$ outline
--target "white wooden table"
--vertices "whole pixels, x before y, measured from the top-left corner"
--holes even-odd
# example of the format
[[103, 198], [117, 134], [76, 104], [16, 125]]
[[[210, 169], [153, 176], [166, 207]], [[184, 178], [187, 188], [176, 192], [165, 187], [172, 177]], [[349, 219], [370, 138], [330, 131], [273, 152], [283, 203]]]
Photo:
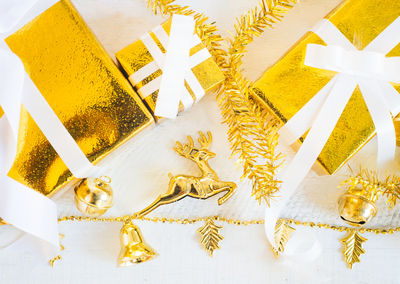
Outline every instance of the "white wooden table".
[[[361, 257], [362, 263], [354, 265], [352, 271], [347, 268], [342, 258], [340, 240], [346, 234], [329, 230], [301, 228], [297, 230], [313, 230], [323, 246], [323, 253], [315, 262], [307, 263], [300, 259], [275, 259], [270, 250], [261, 225], [238, 226], [221, 223], [224, 239], [212, 258], [201, 248], [197, 230], [203, 223], [186, 225], [137, 222], [146, 240], [160, 255], [150, 262], [125, 268], [117, 268], [116, 261], [119, 251], [119, 223], [60, 223], [60, 230], [65, 236], [62, 242], [66, 249], [62, 253], [63, 259], [52, 268], [35, 253], [11, 246], [0, 251], [0, 283], [380, 283], [400, 283], [397, 273], [400, 262], [400, 234], [380, 236], [365, 234], [368, 240], [365, 244], [366, 254]], [[214, 137], [212, 149], [218, 156], [210, 162], [223, 179], [238, 182], [238, 193], [220, 208], [215, 197], [204, 201], [189, 199], [159, 209], [151, 216], [165, 216], [179, 218], [220, 215], [225, 217], [241, 219], [263, 219], [263, 209], [250, 197], [251, 189], [249, 182], [239, 182], [240, 172], [229, 157], [230, 153], [226, 137], [226, 127], [222, 125], [218, 107], [213, 96], [209, 96], [175, 121], [168, 121], [130, 141], [104, 161], [113, 177], [116, 196], [115, 205], [106, 215], [118, 216], [139, 210], [167, 189], [168, 180], [167, 173], [196, 173], [197, 169], [191, 162], [180, 157], [171, 149], [175, 141], [185, 139], [186, 135], [195, 135], [198, 130], [212, 130]], [[153, 16], [143, 0], [72, 0], [111, 56], [119, 50], [162, 21], [161, 16]], [[246, 76], [254, 80], [288, 48], [320, 19], [340, 2], [339, 0], [304, 0], [288, 15], [286, 20], [249, 46], [249, 54], [245, 59]], [[338, 192], [336, 186], [343, 177], [317, 177], [311, 175], [303, 188], [304, 194], [289, 206], [286, 215], [295, 218], [308, 218], [315, 221], [339, 223], [335, 209]], [[228, 36], [236, 17], [258, 4], [256, 0], [178, 1], [187, 4], [216, 20], [219, 27]], [[73, 205], [73, 195], [70, 190], [58, 198], [60, 216], [80, 214]], [[378, 219], [392, 225], [398, 225], [399, 212], [395, 210], [393, 219], [392, 212], [386, 213]], [[10, 236], [10, 229], [0, 228], [0, 242]], [[354, 161], [359, 161], [368, 155], [361, 156]], [[373, 142], [369, 149], [374, 150]]]

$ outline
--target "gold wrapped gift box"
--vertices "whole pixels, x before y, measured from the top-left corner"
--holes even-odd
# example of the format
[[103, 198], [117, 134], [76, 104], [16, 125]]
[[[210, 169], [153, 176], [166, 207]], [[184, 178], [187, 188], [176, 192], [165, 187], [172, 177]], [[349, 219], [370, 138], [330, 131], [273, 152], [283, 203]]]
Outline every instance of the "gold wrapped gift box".
[[[325, 85], [335, 76], [335, 72], [313, 68], [304, 65], [305, 54], [307, 45], [311, 43], [326, 45], [316, 34], [309, 32], [276, 63], [265, 72], [254, 84], [254, 92], [261, 103], [272, 111], [284, 124], [298, 111]], [[348, 103], [327, 143], [319, 156], [318, 161], [326, 170], [329, 174], [333, 174], [344, 164], [375, 135], [375, 129], [368, 110], [359, 89], [357, 87]], [[362, 49], [378, 35], [400, 15], [400, 0], [347, 0], [326, 17], [343, 33], [350, 42], [359, 49]], [[398, 45], [386, 56], [400, 56], [400, 45]], [[396, 89], [400, 92], [400, 85], [393, 84]]]
[[[6, 41], [12, 51], [20, 57], [29, 75], [44, 97], [90, 161], [95, 163], [143, 129], [153, 123], [153, 118], [130, 84], [97, 40], [69, 0], [61, 0], [41, 14], [18, 31], [7, 38]], [[74, 178], [25, 109], [22, 109], [17, 153], [15, 161], [8, 175], [21, 183], [46, 195], [50, 195]]]
[[[129, 77], [132, 84], [137, 90], [150, 109], [154, 112], [157, 99], [158, 89], [148, 95], [144, 94], [141, 90], [142, 87], [154, 80], [160, 77], [162, 74], [161, 68], [150, 74], [140, 82], [135, 82], [131, 76], [154, 60], [152, 56], [146, 47], [142, 40], [137, 40], [120, 51], [115, 56]], [[211, 90], [224, 80], [224, 75], [211, 56], [192, 68], [191, 70], [205, 92], [207, 92]], [[157, 37], [154, 32], [150, 32], [149, 34], [163, 54], [166, 52], [166, 48]], [[198, 52], [205, 51], [206, 47], [199, 41], [200, 43], [190, 49], [190, 57]], [[172, 20], [170, 18], [160, 26], [165, 30], [165, 32], [169, 35]], [[185, 82], [186, 89], [196, 102], [196, 97], [189, 85]], [[183, 107], [181, 103], [180, 107], [180, 111], [183, 111]]]

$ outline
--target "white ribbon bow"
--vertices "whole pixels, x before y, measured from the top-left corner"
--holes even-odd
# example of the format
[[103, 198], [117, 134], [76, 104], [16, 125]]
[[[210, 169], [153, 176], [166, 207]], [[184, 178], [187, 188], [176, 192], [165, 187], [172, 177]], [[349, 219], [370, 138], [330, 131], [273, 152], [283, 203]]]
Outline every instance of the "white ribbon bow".
[[191, 69], [212, 56], [205, 47], [191, 56], [189, 54], [191, 48], [201, 43], [199, 37], [194, 33], [195, 29], [195, 22], [192, 16], [174, 15], [172, 18], [169, 36], [161, 25], [151, 30], [165, 49], [167, 53], [163, 53], [160, 48], [151, 36], [147, 33], [140, 38], [154, 60], [137, 71], [130, 76], [130, 81], [135, 85], [139, 83], [153, 73], [160, 69], [162, 70], [162, 76], [156, 78], [138, 89], [140, 96], [144, 99], [159, 89], [154, 115], [162, 117], [173, 118], [177, 117], [180, 101], [186, 110], [194, 104], [194, 99], [185, 86], [185, 81], [192, 91], [196, 101], [200, 100], [205, 94], [204, 90]]
[[279, 177], [282, 181], [282, 186], [280, 190], [281, 197], [279, 202], [272, 202], [270, 207], [265, 210], [265, 228], [268, 239], [274, 247], [278, 247], [274, 240], [275, 225], [284, 206], [311, 168], [327, 141], [357, 85], [360, 89], [376, 129], [378, 144], [378, 165], [381, 166], [394, 158], [396, 139], [392, 116], [396, 116], [400, 111], [400, 95], [389, 82], [400, 83], [400, 57], [385, 57], [400, 41], [400, 18], [398, 18], [390, 25], [367, 46], [361, 51], [356, 49], [351, 43], [330, 21], [325, 19], [316, 26], [312, 31], [320, 37], [327, 45], [308, 44], [306, 52], [304, 65], [339, 72], [336, 76], [315, 95], [311, 100], [290, 119], [280, 131], [281, 138], [290, 145], [303, 135], [306, 131], [310, 130], [303, 144], [289, 165], [280, 173]]
[[[29, 77], [25, 72], [23, 64], [19, 58], [6, 47], [0, 49], [0, 104], [4, 111], [4, 115], [0, 120], [0, 217], [10, 224], [50, 245], [46, 251], [49, 257], [53, 257], [59, 252], [59, 243], [57, 213], [57, 208], [55, 203], [43, 195], [23, 185], [8, 177], [7, 174], [12, 165], [17, 149], [18, 134], [21, 104], [23, 104], [45, 136], [75, 177], [81, 178], [89, 176], [98, 176], [99, 169], [91, 164], [57, 116], [53, 111]], [[27, 1], [25, 7], [21, 1], [3, 0], [0, 8], [4, 6], [11, 9], [12, 15], [6, 10], [0, 9], [0, 19], [5, 13], [10, 22], [0, 22], [1, 31], [7, 31], [18, 22], [36, 1]]]

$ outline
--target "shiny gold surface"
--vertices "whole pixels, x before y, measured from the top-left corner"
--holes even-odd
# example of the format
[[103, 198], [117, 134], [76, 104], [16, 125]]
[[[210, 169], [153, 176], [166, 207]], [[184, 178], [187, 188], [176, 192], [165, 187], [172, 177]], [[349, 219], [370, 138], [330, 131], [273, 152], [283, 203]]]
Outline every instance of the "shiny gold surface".
[[201, 131], [198, 141], [202, 147], [194, 147], [192, 138], [188, 136], [189, 143], [183, 145], [179, 142], [176, 143], [175, 151], [180, 155], [195, 162], [202, 172], [200, 177], [184, 175], [173, 176], [169, 174], [170, 179], [168, 192], [160, 196], [151, 204], [136, 214], [139, 216], [144, 216], [156, 209], [157, 207], [175, 202], [187, 196], [200, 199], [206, 199], [222, 192], [226, 193], [218, 199], [218, 205], [222, 204], [232, 196], [236, 189], [237, 185], [232, 182], [225, 182], [220, 180], [218, 176], [208, 164], [208, 160], [215, 157], [215, 153], [210, 152], [208, 149], [212, 141], [211, 131], [207, 133], [207, 138]]
[[75, 203], [78, 209], [83, 213], [89, 216], [99, 216], [105, 213], [108, 209], [112, 207], [113, 203], [113, 192], [111, 187], [109, 184], [111, 180], [107, 180], [103, 178], [85, 178], [74, 188], [75, 194]]
[[[125, 70], [128, 76], [132, 75], [134, 73], [152, 61], [154, 60], [151, 55], [141, 40], [137, 40], [120, 51], [116, 53], [116, 57], [124, 70]], [[224, 75], [214, 60], [211, 57], [191, 69], [205, 92], [212, 90], [216, 86], [224, 80]], [[141, 82], [131, 82], [135, 87], [139, 88], [162, 74], [161, 69], [152, 75], [151, 74]], [[151, 110], [154, 112], [157, 99], [158, 89], [144, 100]], [[202, 44], [200, 44], [190, 49], [190, 55], [193, 55], [201, 49], [206, 47]], [[171, 19], [161, 24], [169, 35], [170, 30]], [[156, 40], [162, 51], [165, 52], [165, 48]], [[191, 92], [190, 88], [186, 84], [186, 88]], [[154, 33], [149, 34], [155, 39]], [[180, 111], [184, 110], [181, 106]]]
[[[6, 39], [7, 44], [22, 60], [26, 70], [42, 94], [91, 162], [96, 162], [108, 154], [124, 142], [153, 122], [153, 118], [131, 86], [100, 44], [69, 0], [61, 0], [18, 31]], [[10, 177], [46, 195], [51, 194], [74, 178], [24, 108], [22, 111], [17, 154], [16, 159], [9, 173]]]
[[362, 190], [351, 189], [340, 197], [338, 201], [339, 212], [341, 219], [350, 225], [355, 226], [363, 226], [373, 218], [377, 213], [377, 208], [374, 201], [366, 197], [365, 192]]
[[[303, 65], [307, 43], [325, 44], [318, 36], [309, 32], [282, 58], [264, 73], [254, 86], [254, 91], [265, 106], [269, 107], [277, 115], [281, 121], [285, 122], [289, 119], [315, 95], [336, 73], [329, 71], [308, 67]], [[375, 133], [374, 126], [358, 87], [353, 94], [327, 143], [321, 153], [318, 160], [325, 169], [331, 174], [337, 170], [365, 144], [372, 138]], [[357, 48], [362, 49], [400, 15], [400, 0], [347, 0], [327, 17]], [[387, 55], [392, 56], [400, 56], [400, 44]], [[396, 89], [400, 91], [400, 85], [395, 85]]]
[[201, 239], [200, 242], [205, 250], [208, 252], [210, 257], [212, 257], [215, 250], [220, 248], [219, 243], [223, 238], [219, 231], [222, 229], [222, 226], [217, 226], [212, 218], [208, 218], [205, 222], [204, 226], [203, 226], [196, 231], [201, 235]]
[[352, 265], [355, 263], [360, 262], [360, 256], [365, 253], [365, 251], [363, 247], [363, 243], [367, 241], [367, 239], [363, 237], [355, 230], [351, 231], [346, 237], [344, 237], [341, 241], [343, 245], [343, 252], [344, 258], [350, 269], [352, 269]]
[[118, 266], [123, 267], [147, 261], [152, 259], [157, 256], [157, 253], [148, 245], [144, 242], [141, 232], [138, 227], [132, 223], [130, 219], [125, 221], [123, 226], [121, 229], [120, 234], [121, 250], [118, 259]]
[[393, 121], [394, 125], [396, 134], [396, 142], [397, 146], [400, 146], [400, 115], [399, 115], [397, 116], [393, 119]]

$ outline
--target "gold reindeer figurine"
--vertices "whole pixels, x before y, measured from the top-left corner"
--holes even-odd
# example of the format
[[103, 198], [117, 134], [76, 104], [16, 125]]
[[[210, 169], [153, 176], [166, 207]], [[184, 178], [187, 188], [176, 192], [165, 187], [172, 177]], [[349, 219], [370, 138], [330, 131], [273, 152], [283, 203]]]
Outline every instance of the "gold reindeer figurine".
[[184, 175], [173, 176], [169, 174], [170, 180], [169, 185], [169, 189], [167, 193], [159, 196], [154, 202], [144, 209], [136, 214], [139, 217], [146, 215], [158, 207], [167, 204], [177, 201], [187, 196], [200, 199], [206, 199], [219, 193], [226, 192], [223, 196], [219, 198], [218, 203], [220, 205], [230, 198], [236, 190], [237, 186], [235, 183], [221, 181], [216, 173], [208, 164], [208, 160], [215, 157], [215, 153], [208, 150], [212, 140], [211, 132], [207, 132], [207, 137], [201, 132], [199, 132], [200, 136], [198, 140], [202, 148], [194, 148], [193, 139], [188, 135], [189, 144], [182, 145], [180, 142], [176, 142], [176, 147], [173, 149], [180, 155], [195, 162], [203, 173], [200, 177]]

